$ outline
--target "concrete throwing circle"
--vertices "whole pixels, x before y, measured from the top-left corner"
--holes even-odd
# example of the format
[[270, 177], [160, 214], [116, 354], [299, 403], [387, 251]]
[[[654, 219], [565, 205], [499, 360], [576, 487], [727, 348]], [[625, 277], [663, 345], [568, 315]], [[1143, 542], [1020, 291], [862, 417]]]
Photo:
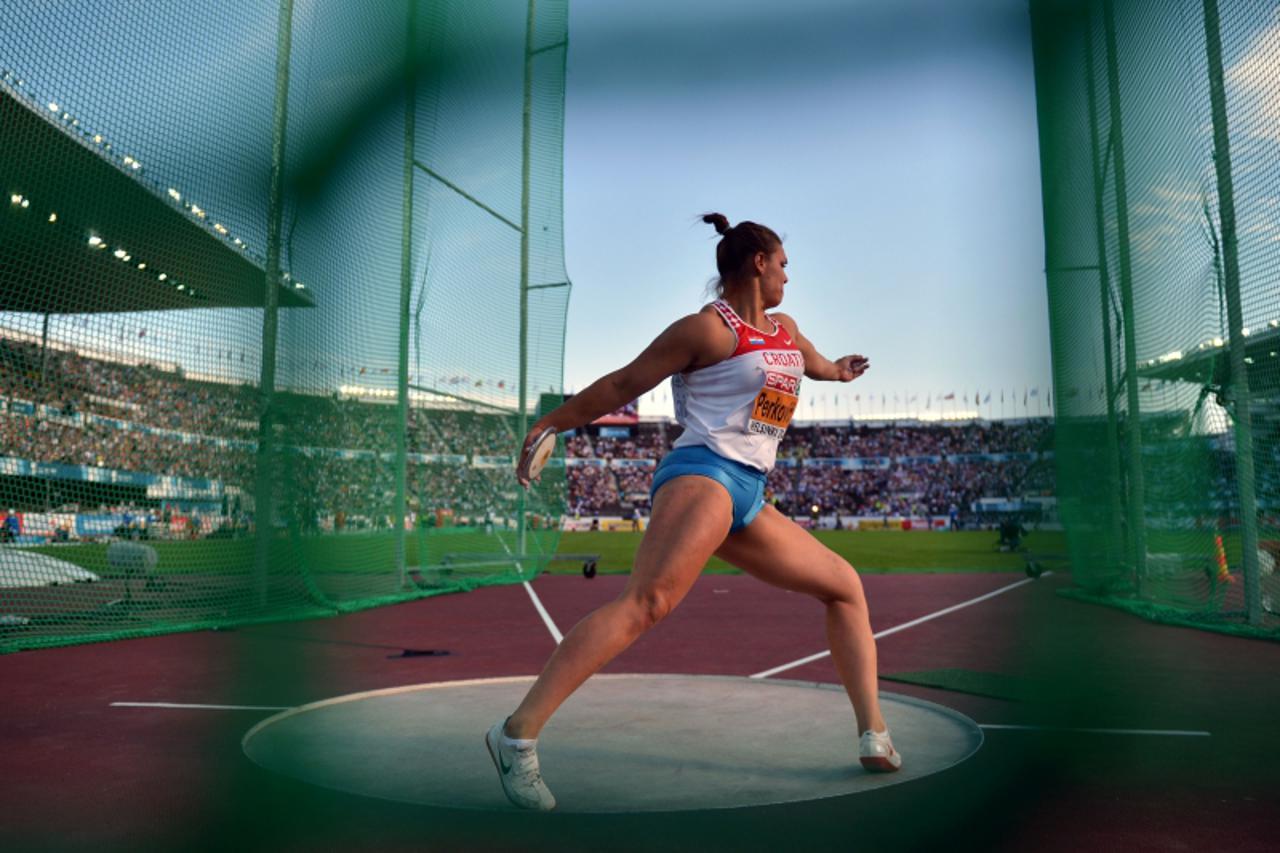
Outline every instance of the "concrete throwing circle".
[[[858, 763], [855, 719], [843, 689], [836, 685], [717, 676], [653, 675], [596, 675], [569, 698], [541, 734], [539, 745], [540, 768], [563, 813], [600, 813], [697, 810], [754, 806], [841, 796], [913, 780], [949, 768], [973, 754], [982, 743], [982, 732], [972, 720], [940, 705], [896, 694], [881, 694], [883, 711], [905, 763], [901, 772], [887, 774], [866, 773]], [[244, 736], [243, 750], [257, 765], [303, 781], [363, 796], [449, 808], [510, 809], [482, 738], [488, 727], [515, 709], [533, 679], [521, 677], [423, 684], [344, 696], [292, 709], [261, 722]]]

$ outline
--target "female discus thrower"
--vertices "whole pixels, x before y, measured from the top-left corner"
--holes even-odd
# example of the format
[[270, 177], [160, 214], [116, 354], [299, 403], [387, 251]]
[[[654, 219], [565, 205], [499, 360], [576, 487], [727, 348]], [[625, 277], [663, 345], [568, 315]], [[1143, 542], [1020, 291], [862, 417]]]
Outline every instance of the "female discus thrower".
[[567, 634], [513, 715], [489, 729], [485, 739], [509, 801], [522, 808], [550, 810], [556, 802], [540, 775], [535, 740], [550, 717], [572, 692], [678, 605], [713, 554], [770, 584], [817, 598], [826, 605], [826, 625], [831, 654], [856, 716], [861, 764], [870, 771], [897, 771], [902, 762], [890, 739], [878, 701], [876, 651], [860, 577], [848, 563], [762, 499], [767, 475], [798, 401], [800, 378], [850, 382], [867, 370], [867, 359], [853, 354], [832, 362], [818, 353], [787, 314], [766, 312], [782, 303], [788, 258], [775, 231], [747, 220], [731, 227], [722, 214], [703, 216], [723, 236], [716, 248], [719, 300], [669, 326], [632, 363], [604, 377], [535, 423], [524, 443], [521, 461], [531, 453], [536, 436], [549, 427], [561, 432], [582, 426], [640, 396], [672, 376], [677, 421], [685, 430], [655, 471], [651, 492], [652, 517], [638, 549], [628, 585], [619, 597], [588, 615]]

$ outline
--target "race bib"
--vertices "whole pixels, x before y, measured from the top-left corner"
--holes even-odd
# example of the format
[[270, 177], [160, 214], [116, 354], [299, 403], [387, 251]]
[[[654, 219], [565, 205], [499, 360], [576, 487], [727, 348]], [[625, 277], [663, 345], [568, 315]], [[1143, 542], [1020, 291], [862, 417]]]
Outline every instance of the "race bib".
[[754, 403], [751, 417], [747, 425], [747, 432], [782, 439], [798, 404], [799, 379], [789, 375], [766, 370], [766, 380]]

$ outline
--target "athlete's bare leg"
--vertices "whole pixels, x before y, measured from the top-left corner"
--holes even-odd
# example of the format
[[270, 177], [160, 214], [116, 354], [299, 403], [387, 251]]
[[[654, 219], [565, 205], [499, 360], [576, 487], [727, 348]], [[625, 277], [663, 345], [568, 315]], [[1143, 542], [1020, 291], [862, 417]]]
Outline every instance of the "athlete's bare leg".
[[826, 605], [826, 630], [833, 661], [854, 708], [859, 731], [883, 731], [885, 727], [878, 700], [876, 647], [870, 626], [868, 609], [860, 578], [847, 562], [773, 507], [767, 505], [747, 527], [730, 535], [717, 552], [718, 556], [771, 585], [814, 596]]
[[639, 546], [628, 585], [618, 598], [594, 611], [579, 622], [562, 641], [507, 724], [506, 733], [513, 738], [536, 738], [552, 714], [589, 676], [598, 671], [668, 613], [682, 600], [710, 557], [726, 538], [732, 521], [732, 503], [726, 488], [706, 477], [680, 475], [662, 486], [655, 497], [651, 520]]

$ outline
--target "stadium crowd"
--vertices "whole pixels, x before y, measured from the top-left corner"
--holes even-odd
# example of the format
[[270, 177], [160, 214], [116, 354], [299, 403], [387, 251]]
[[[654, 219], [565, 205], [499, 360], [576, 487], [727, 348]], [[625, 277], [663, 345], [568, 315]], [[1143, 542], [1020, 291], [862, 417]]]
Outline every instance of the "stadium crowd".
[[[1050, 449], [1051, 427], [1046, 420], [1011, 423], [974, 422], [955, 425], [829, 426], [794, 424], [779, 449], [779, 457], [797, 464], [777, 466], [768, 476], [769, 497], [787, 514], [805, 515], [817, 504], [823, 514], [948, 516], [953, 505], [964, 511], [979, 497], [1011, 497], [1029, 493], [1046, 494], [1053, 488], [1048, 464], [1024, 461], [978, 461], [949, 458], [957, 455], [1031, 452]], [[634, 502], [645, 503], [652, 478], [653, 468], [570, 465], [569, 474], [570, 507], [579, 514], [625, 514]], [[595, 438], [583, 432], [569, 439], [569, 454], [581, 458], [660, 459], [666, 449], [665, 430], [648, 423], [635, 426], [633, 439]], [[889, 458], [888, 467], [851, 470], [833, 466], [804, 465], [802, 460], [850, 458]], [[901, 457], [923, 457], [939, 457], [938, 460], [897, 461]]]
[[[0, 395], [8, 399], [0, 423], [1, 455], [30, 460], [219, 481], [247, 492], [253, 490], [257, 461], [249, 442], [257, 440], [257, 392], [251, 387], [191, 380], [176, 371], [99, 359], [0, 338]], [[806, 514], [815, 503], [825, 513], [946, 515], [954, 505], [965, 509], [975, 498], [1046, 492], [1052, 485], [1045, 463], [958, 460], [954, 456], [1048, 450], [1053, 436], [1048, 420], [947, 425], [793, 425], [780, 448], [781, 465], [768, 477], [770, 496], [785, 513]], [[277, 440], [282, 448], [280, 486], [303, 517], [362, 516], [380, 520], [390, 516], [395, 494], [396, 409], [393, 405], [281, 391], [277, 396]], [[509, 504], [516, 488], [509, 462], [519, 443], [514, 417], [481, 411], [410, 408], [408, 453], [465, 457], [409, 464], [409, 504], [424, 513], [439, 509], [471, 515]], [[587, 428], [568, 438], [568, 509], [570, 513], [630, 515], [634, 506], [646, 508], [653, 467], [610, 465], [615, 460], [659, 460], [680, 429], [663, 421], [630, 426], [625, 436]], [[815, 458], [888, 457], [883, 466], [854, 470], [804, 463]], [[99, 414], [114, 419], [114, 425], [74, 417], [78, 414]], [[182, 432], [182, 436], [146, 431], [147, 427]], [[491, 463], [471, 464], [480, 456], [499, 457]]]
[[837, 427], [814, 425], [789, 431], [780, 448], [780, 455], [793, 458], [886, 457], [1022, 452], [1040, 450], [1052, 431], [1048, 421], [1038, 420], [1013, 423], [974, 421], [959, 428], [948, 425], [925, 425], [873, 427], [865, 425], [844, 425]]
[[186, 380], [181, 373], [146, 364], [131, 364], [87, 357], [57, 349], [42, 350], [39, 345], [0, 337], [0, 395], [54, 407], [67, 414], [90, 413], [118, 419], [139, 420], [154, 427], [233, 438], [252, 439], [256, 433], [256, 391], [246, 386]]

